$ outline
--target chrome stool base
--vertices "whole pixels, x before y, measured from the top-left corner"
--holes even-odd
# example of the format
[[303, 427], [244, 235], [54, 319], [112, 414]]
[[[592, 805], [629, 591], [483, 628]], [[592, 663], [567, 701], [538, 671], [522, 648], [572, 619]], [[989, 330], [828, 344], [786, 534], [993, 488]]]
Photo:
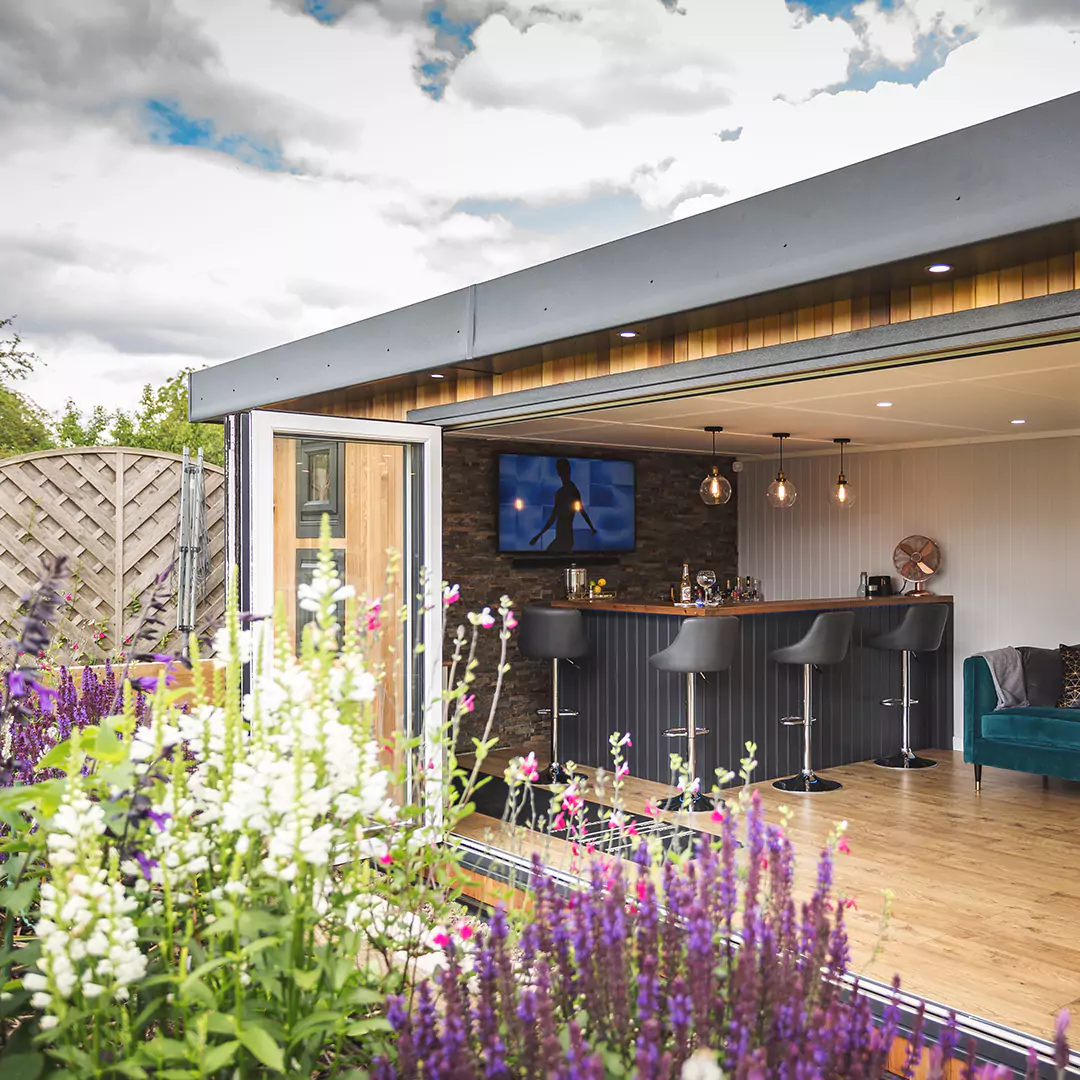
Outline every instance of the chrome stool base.
[[801, 774], [789, 778], [773, 781], [773, 787], [789, 793], [812, 794], [828, 792], [842, 789], [842, 785], [838, 782], [823, 778], [815, 774]]
[[572, 774], [560, 762], [554, 761], [549, 765], [548, 769], [541, 773], [541, 783], [548, 785], [564, 785], [569, 784], [572, 778]]
[[933, 768], [938, 764], [936, 761], [922, 757], [910, 752], [902, 751], [888, 757], [878, 758], [873, 761], [875, 765], [882, 768], [901, 770], [912, 770]]
[[710, 812], [716, 807], [712, 798], [698, 792], [690, 796], [674, 795], [657, 802], [657, 807], [661, 810], [671, 812], [680, 812], [697, 813]]
[[780, 720], [782, 726], [801, 726], [803, 730], [803, 767], [799, 775], [774, 781], [773, 786], [777, 789], [794, 793], [814, 794], [840, 790], [843, 786], [838, 782], [821, 778], [814, 773], [811, 762], [811, 734], [815, 719], [813, 715], [813, 664], [803, 664], [803, 715], [785, 717]]

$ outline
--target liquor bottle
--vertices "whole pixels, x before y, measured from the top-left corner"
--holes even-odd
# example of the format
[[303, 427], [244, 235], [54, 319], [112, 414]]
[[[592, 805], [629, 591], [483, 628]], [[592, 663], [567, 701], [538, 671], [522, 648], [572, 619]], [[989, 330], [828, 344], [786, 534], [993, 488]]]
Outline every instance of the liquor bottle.
[[689, 562], [684, 562], [682, 576], [680, 586], [680, 603], [689, 605], [694, 602], [693, 592], [689, 566]]
[[868, 572], [863, 571], [860, 576], [860, 580], [858, 588], [857, 595], [860, 598], [866, 598], [868, 595]]

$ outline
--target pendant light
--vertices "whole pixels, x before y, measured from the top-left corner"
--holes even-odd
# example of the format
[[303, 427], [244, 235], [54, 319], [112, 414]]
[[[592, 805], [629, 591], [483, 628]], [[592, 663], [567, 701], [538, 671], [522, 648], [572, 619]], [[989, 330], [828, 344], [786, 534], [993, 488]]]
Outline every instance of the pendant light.
[[728, 479], [720, 474], [716, 458], [716, 433], [723, 431], [723, 426], [707, 426], [703, 430], [712, 434], [712, 465], [709, 473], [701, 483], [699, 489], [700, 498], [706, 505], [720, 505], [728, 503], [732, 494], [732, 488]]
[[773, 433], [773, 438], [779, 439], [779, 468], [775, 478], [766, 490], [766, 498], [770, 505], [776, 508], [790, 508], [796, 500], [797, 494], [796, 488], [785, 476], [783, 470], [783, 440], [791, 436], [787, 433]]
[[853, 488], [846, 478], [844, 470], [844, 447], [852, 441], [848, 438], [834, 438], [834, 443], [840, 446], [840, 469], [838, 477], [831, 489], [830, 498], [833, 505], [840, 508], [850, 507], [856, 500], [856, 494]]

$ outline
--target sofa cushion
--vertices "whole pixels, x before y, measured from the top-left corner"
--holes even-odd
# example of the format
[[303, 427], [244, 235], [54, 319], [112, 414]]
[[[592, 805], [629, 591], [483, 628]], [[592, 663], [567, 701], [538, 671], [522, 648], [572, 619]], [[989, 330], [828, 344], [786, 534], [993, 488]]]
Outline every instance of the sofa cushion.
[[1075, 708], [1080, 707], [1080, 645], [1073, 645], [1069, 646], [1062, 644], [1060, 648], [1063, 671], [1063, 679], [1061, 697], [1057, 703], [1060, 708]]
[[1063, 676], [1063, 668], [1062, 655], [1060, 649], [1051, 649], [1031, 647], [1019, 647], [1023, 664], [1027, 701], [1030, 706], [1039, 707], [1056, 707], [1062, 698]]
[[983, 738], [1016, 743], [1065, 749], [1080, 750], [1080, 709], [1018, 707], [1005, 709], [982, 715], [981, 720], [981, 734]]

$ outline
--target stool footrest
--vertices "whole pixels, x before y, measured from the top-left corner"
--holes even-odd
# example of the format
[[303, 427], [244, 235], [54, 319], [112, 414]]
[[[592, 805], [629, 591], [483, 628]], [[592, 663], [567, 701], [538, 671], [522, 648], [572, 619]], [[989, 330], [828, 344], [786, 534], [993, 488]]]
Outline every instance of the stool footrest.
[[[689, 730], [685, 727], [680, 727], [670, 728], [663, 731], [663, 736], [667, 738], [686, 738]], [[695, 729], [695, 737], [710, 734], [710, 729], [699, 727]]]
[[[784, 726], [804, 726], [806, 722], [805, 718], [801, 716], [788, 716], [780, 719], [780, 724]], [[810, 723], [815, 722], [814, 718], [811, 718]]]
[[[901, 707], [905, 704], [903, 698], [886, 698], [881, 700], [881, 704], [885, 706], [896, 707]], [[919, 704], [919, 699], [910, 698], [907, 703], [909, 705], [914, 705]]]

